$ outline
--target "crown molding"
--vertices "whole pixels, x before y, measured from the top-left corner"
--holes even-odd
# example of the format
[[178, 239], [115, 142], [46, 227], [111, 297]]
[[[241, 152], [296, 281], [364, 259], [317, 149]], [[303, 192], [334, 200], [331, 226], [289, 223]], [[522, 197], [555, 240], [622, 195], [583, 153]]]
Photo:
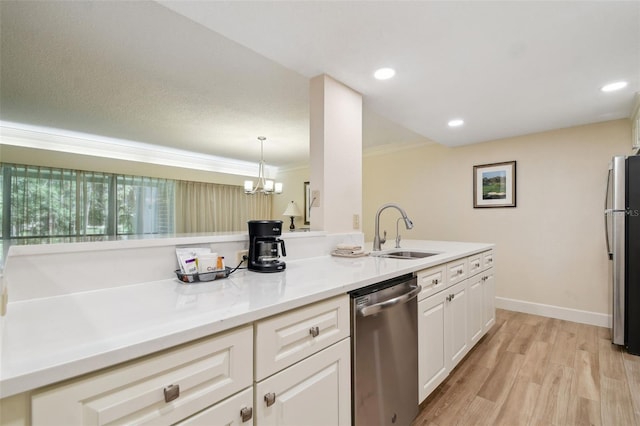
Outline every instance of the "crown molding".
[[[249, 162], [155, 145], [151, 144], [82, 133], [10, 122], [0, 121], [0, 144], [99, 157], [153, 164], [252, 177], [258, 177], [258, 163]], [[279, 168], [272, 166], [265, 166], [265, 174], [269, 176], [276, 176]]]

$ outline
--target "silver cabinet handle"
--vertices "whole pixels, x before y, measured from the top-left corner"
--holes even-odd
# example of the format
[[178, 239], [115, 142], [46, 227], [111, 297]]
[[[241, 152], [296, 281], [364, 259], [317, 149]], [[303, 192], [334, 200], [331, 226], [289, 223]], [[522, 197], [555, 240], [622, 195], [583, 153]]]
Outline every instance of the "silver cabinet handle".
[[411, 290], [401, 295], [391, 299], [378, 303], [371, 305], [360, 307], [358, 310], [358, 314], [364, 317], [375, 314], [383, 310], [391, 307], [401, 303], [405, 303], [416, 297], [420, 292], [422, 288], [419, 284], [418, 286], [411, 286]]
[[313, 338], [317, 337], [320, 333], [319, 327], [315, 326], [310, 328], [309, 332]]
[[245, 407], [240, 410], [241, 419], [243, 423], [248, 421], [252, 419], [252, 408], [250, 407]]
[[276, 394], [274, 393], [267, 393], [264, 397], [264, 401], [266, 402], [266, 406], [268, 407], [274, 404], [276, 400]]
[[170, 402], [178, 398], [180, 394], [180, 390], [179, 385], [173, 385], [173, 384], [164, 388], [164, 398], [166, 403]]

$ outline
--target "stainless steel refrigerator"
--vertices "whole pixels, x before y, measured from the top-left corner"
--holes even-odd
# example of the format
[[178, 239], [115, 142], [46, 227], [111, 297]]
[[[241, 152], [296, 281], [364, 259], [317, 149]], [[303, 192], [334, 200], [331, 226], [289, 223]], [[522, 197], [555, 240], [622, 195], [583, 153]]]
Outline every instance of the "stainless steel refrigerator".
[[640, 355], [640, 156], [615, 156], [610, 163], [605, 208], [605, 228], [607, 249], [611, 265], [611, 278], [613, 289], [613, 304], [612, 339], [613, 343], [625, 346], [630, 353]]

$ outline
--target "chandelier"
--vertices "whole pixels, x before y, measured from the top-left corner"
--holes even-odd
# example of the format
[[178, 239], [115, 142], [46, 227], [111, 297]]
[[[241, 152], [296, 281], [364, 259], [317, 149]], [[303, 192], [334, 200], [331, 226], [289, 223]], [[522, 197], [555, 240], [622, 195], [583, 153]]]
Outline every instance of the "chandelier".
[[281, 194], [283, 189], [283, 184], [280, 182], [275, 182], [272, 180], [265, 179], [265, 165], [263, 153], [263, 144], [267, 137], [259, 136], [258, 139], [261, 145], [261, 153], [259, 165], [258, 181], [254, 188], [254, 182], [251, 180], [244, 180], [244, 190], [245, 194], [253, 194], [260, 192], [267, 194]]

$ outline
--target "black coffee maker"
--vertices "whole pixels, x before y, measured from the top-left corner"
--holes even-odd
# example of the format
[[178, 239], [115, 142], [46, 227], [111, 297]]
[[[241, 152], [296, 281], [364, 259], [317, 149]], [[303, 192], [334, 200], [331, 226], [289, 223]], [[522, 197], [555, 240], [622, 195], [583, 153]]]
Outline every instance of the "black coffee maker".
[[286, 267], [285, 261], [280, 260], [280, 250], [282, 256], [286, 256], [286, 251], [284, 241], [279, 238], [281, 235], [283, 222], [280, 220], [253, 220], [248, 221], [249, 243], [249, 252], [248, 269], [253, 271], [262, 272], [278, 272], [284, 270]]

